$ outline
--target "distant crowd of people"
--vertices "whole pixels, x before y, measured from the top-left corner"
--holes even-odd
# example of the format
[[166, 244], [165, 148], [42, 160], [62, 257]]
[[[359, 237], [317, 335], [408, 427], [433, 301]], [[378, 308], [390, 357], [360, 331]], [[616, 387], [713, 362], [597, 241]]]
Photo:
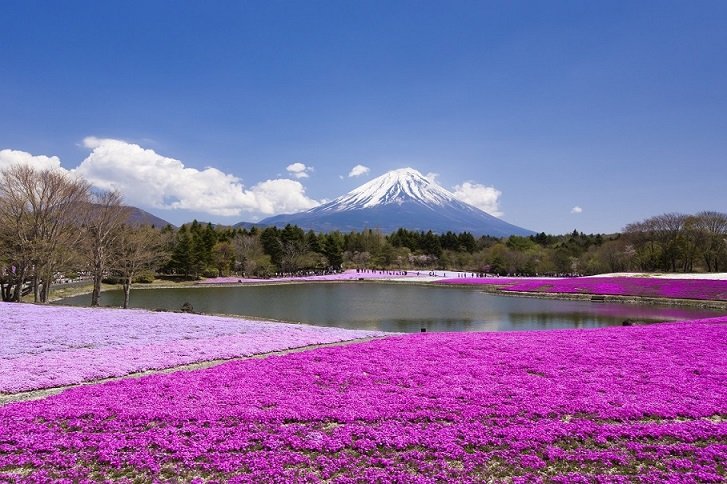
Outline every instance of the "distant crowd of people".
[[[583, 275], [576, 273], [560, 273], [536, 274], [510, 273], [502, 276], [496, 273], [456, 271], [446, 272], [429, 271], [426, 276], [433, 277], [482, 278], [517, 277], [580, 277]], [[339, 274], [345, 271], [336, 269], [327, 269], [323, 270], [303, 270], [291, 272], [277, 272], [266, 278], [297, 278], [332, 275]], [[368, 274], [388, 276], [406, 276], [415, 272], [404, 270], [389, 270], [379, 269], [357, 268], [355, 273], [362, 274]], [[421, 276], [424, 271], [416, 271], [415, 276]]]
[[381, 275], [404, 276], [408, 275], [408, 271], [394, 271], [386, 270], [366, 269], [362, 269], [356, 268], [356, 272], [361, 274], [366, 273], [377, 274]]
[[273, 277], [278, 278], [284, 278], [307, 277], [318, 276], [333, 275], [338, 274], [344, 271], [339, 270], [330, 269], [325, 269], [321, 270], [303, 270], [291, 272], [276, 272]]

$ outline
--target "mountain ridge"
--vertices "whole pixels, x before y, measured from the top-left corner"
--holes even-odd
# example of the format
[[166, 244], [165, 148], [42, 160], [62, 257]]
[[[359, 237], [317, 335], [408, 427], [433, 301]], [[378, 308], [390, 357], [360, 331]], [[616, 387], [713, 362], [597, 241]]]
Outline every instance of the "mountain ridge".
[[160, 229], [169, 225], [175, 228], [175, 225], [149, 212], [134, 206], [127, 206], [129, 213], [129, 218], [128, 223], [135, 226], [144, 225], [153, 226]]
[[[266, 218], [253, 225], [282, 227], [288, 224], [293, 224], [307, 230], [326, 231], [339, 230], [344, 231], [376, 229], [389, 233], [402, 228], [419, 231], [448, 232], [470, 232], [476, 235], [506, 236], [513, 235], [531, 235], [535, 232], [508, 223], [458, 199], [450, 192], [411, 167], [390, 171], [356, 188], [332, 201], [302, 212], [278, 215]], [[241, 221], [237, 226], [251, 225]]]

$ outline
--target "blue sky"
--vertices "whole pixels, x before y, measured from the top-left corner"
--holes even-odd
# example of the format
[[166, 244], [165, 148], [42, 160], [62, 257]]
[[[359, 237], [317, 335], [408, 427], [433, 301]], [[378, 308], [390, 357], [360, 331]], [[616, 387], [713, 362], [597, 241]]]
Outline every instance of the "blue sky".
[[[195, 218], [225, 223], [257, 219], [276, 212], [295, 211], [335, 197], [391, 169], [410, 166], [424, 173], [435, 173], [440, 184], [502, 215], [506, 221], [541, 232], [614, 232], [633, 221], [666, 212], [727, 211], [727, 2], [720, 1], [646, 2], [395, 2], [180, 2], [140, 1], [76, 2], [4, 1], [0, 6], [0, 164], [20, 160], [72, 169], [102, 187], [120, 187], [129, 201], [177, 224]], [[357, 164], [370, 170], [358, 176], [347, 176]]]

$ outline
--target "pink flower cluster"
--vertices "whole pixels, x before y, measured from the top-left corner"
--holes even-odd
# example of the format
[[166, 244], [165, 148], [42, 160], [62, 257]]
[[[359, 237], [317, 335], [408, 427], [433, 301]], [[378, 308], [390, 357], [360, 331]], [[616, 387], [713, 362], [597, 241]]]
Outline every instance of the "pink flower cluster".
[[0, 303], [0, 393], [10, 393], [73, 384], [153, 369], [160, 369], [215, 359], [226, 359], [304, 346], [383, 335], [384, 333], [261, 321], [178, 313], [153, 312], [140, 310], [96, 309], [71, 307]]
[[184, 480], [244, 482], [479, 482], [512, 477], [514, 482], [634, 482], [724, 482], [727, 459], [727, 317], [717, 319], [645, 326], [538, 332], [480, 333], [436, 333], [407, 335], [256, 360], [234, 361], [208, 369], [131, 379], [75, 388], [47, 399], [0, 406], [0, 480], [18, 481], [138, 479], [144, 481]]
[[584, 278], [548, 279], [528, 278], [488, 278], [450, 279], [439, 281], [445, 284], [484, 285], [491, 285], [500, 286], [501, 291], [535, 292], [573, 294], [613, 295], [664, 298], [672, 298], [727, 301], [727, 280], [683, 279], [650, 278], [634, 277], [586, 277]]
[[361, 271], [358, 272], [354, 269], [335, 274], [287, 277], [280, 277], [264, 279], [257, 278], [225, 277], [210, 278], [197, 282], [202, 285], [213, 284], [235, 284], [240, 283], [244, 284], [257, 283], [303, 282], [324, 281], [346, 281], [400, 279], [403, 278], [414, 279], [428, 275], [427, 271], [406, 271], [406, 275], [403, 271], [396, 270], [392, 271], [371, 270]]

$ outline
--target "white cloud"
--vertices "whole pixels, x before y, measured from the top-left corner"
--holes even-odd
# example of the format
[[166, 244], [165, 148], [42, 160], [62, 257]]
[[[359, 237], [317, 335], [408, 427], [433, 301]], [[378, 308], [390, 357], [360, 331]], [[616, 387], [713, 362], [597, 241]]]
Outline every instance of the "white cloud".
[[39, 170], [52, 169], [62, 169], [60, 159], [56, 156], [34, 155], [23, 151], [7, 149], [0, 150], [0, 169], [5, 169], [17, 164], [26, 165], [30, 166]]
[[460, 200], [476, 207], [494, 216], [499, 217], [503, 215], [499, 207], [499, 198], [502, 193], [496, 188], [479, 184], [468, 181], [454, 187], [454, 195]]
[[265, 214], [292, 213], [312, 208], [320, 204], [318, 202], [309, 198], [305, 194], [305, 189], [301, 183], [297, 181], [288, 179], [276, 179], [265, 181], [257, 184], [250, 189], [255, 196], [257, 204], [257, 210]]
[[439, 177], [440, 174], [439, 173], [429, 172], [423, 177], [425, 178], [432, 183], [436, 183], [436, 178]]
[[313, 167], [306, 166], [305, 164], [298, 162], [286, 166], [286, 169], [290, 175], [296, 178], [305, 178], [309, 177], [309, 173], [313, 171]]
[[303, 185], [296, 181], [284, 179], [263, 181], [246, 190], [239, 178], [210, 167], [201, 170], [186, 167], [181, 161], [158, 154], [153, 150], [120, 140], [89, 137], [84, 140], [84, 145], [92, 150], [91, 154], [73, 171], [84, 177], [94, 186], [104, 189], [119, 189], [128, 203], [163, 209], [178, 209], [189, 210], [221, 216], [235, 216], [244, 211], [272, 214], [282, 211], [297, 211], [315, 206], [319, 203], [307, 197]]
[[348, 174], [348, 177], [356, 177], [367, 174], [370, 172], [370, 168], [360, 164], [358, 164], [352, 168]]
[[583, 212], [583, 209], [579, 206], [575, 206], [571, 209], [571, 213], [574, 214], [579, 214]]

